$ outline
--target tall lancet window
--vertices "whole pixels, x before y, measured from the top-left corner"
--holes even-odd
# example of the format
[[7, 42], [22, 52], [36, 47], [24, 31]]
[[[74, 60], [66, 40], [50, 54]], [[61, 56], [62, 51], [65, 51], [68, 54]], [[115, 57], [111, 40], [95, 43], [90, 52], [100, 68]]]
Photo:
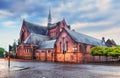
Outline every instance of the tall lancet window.
[[62, 52], [62, 43], [60, 41], [60, 52]]
[[68, 51], [68, 41], [66, 41], [66, 51]]

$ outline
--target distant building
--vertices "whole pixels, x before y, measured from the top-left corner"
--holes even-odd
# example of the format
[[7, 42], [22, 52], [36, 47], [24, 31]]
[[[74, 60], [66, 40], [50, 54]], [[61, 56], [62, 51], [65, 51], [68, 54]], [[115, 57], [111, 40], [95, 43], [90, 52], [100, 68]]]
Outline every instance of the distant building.
[[107, 42], [106, 43], [103, 37], [102, 40], [97, 39], [87, 35], [81, 33], [75, 32], [77, 31], [71, 30], [71, 28], [69, 24], [68, 26], [64, 18], [63, 20], [53, 24], [53, 23], [50, 22], [52, 21], [51, 14], [50, 10], [49, 9], [48, 22], [48, 26], [42, 26], [28, 22], [24, 20], [23, 21], [23, 22], [20, 33], [20, 39], [21, 43], [17, 48], [17, 55], [19, 58], [28, 59], [33, 59], [43, 61], [61, 62], [72, 62], [77, 63], [88, 62], [92, 62], [92, 57], [90, 54], [90, 48], [92, 48], [94, 46], [109, 46], [116, 45], [116, 43], [112, 40], [107, 40]]
[[117, 45], [113, 39], [109, 39], [105, 42], [108, 47], [110, 47], [117, 46]]

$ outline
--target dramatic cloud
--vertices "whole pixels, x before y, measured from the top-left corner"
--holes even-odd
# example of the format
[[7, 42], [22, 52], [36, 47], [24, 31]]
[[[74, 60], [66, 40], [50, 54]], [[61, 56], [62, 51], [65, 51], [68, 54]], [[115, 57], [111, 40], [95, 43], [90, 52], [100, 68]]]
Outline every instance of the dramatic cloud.
[[[50, 7], [51, 9], [52, 19], [52, 23], [54, 23], [60, 21], [64, 18], [66, 19], [66, 21], [72, 28], [81, 33], [84, 33], [100, 39], [104, 36], [107, 40], [107, 38], [114, 39], [119, 45], [120, 43], [119, 39], [120, 39], [119, 35], [120, 31], [120, 18], [119, 20], [120, 14], [120, 1], [118, 0], [0, 0], [0, 26], [0, 37], [3, 33], [10, 36], [2, 36], [3, 38], [0, 39], [0, 46], [4, 44], [5, 45], [3, 46], [8, 46], [8, 42], [10, 44], [14, 39], [18, 39], [19, 37], [19, 32], [22, 24], [22, 20], [24, 19], [30, 22], [31, 22], [45, 26], [47, 26], [47, 20], [49, 9]], [[4, 39], [8, 39], [8, 37], [10, 37], [9, 40], [6, 40], [6, 43]], [[15, 36], [12, 36], [13, 35]], [[4, 40], [4, 43], [3, 42]]]
[[89, 22], [81, 23], [79, 22], [71, 25], [74, 29], [78, 29], [79, 27], [79, 29], [83, 28], [92, 27], [96, 27], [100, 26], [98, 27], [106, 26], [110, 26], [114, 24], [114, 22], [107, 21], [103, 21], [101, 22]]
[[85, 34], [87, 34], [97, 38], [102, 39], [102, 37], [105, 37], [106, 41], [107, 39], [111, 39], [115, 40], [119, 45], [120, 43], [120, 39], [119, 41], [120, 37], [119, 35], [120, 31], [120, 27], [114, 27], [108, 30], [97, 32], [90, 32]]
[[3, 18], [13, 16], [13, 13], [9, 11], [5, 10], [0, 10], [0, 18]]
[[15, 28], [17, 26], [14, 26], [18, 24], [16, 23], [17, 21], [16, 22], [12, 21], [7, 21], [5, 22], [0, 23], [2, 24], [2, 26], [10, 28]]

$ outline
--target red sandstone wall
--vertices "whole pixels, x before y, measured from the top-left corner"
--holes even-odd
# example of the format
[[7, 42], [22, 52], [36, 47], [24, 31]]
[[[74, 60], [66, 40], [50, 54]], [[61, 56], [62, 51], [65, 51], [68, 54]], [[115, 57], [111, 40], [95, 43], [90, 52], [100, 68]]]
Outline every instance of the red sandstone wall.
[[[37, 50], [35, 56], [36, 54], [36, 59], [40, 61], [52, 61], [50, 62], [54, 61], [54, 54], [53, 56], [54, 49], [49, 49], [47, 50], [48, 49], [44, 50]], [[49, 52], [47, 51], [49, 50]], [[44, 51], [44, 52], [43, 53], [43, 51]]]
[[22, 44], [18, 46], [17, 49], [17, 57], [19, 58], [28, 59], [32, 59], [32, 55], [31, 51], [33, 50], [33, 46], [35, 45], [30, 45]]
[[51, 29], [50, 29], [48, 34], [50, 37], [51, 38], [55, 38], [57, 34], [57, 32], [60, 32], [58, 31], [57, 30], [58, 27], [56, 27]]
[[24, 45], [22, 44], [18, 46], [17, 49], [17, 57], [20, 58], [24, 58]]
[[[81, 62], [82, 60], [81, 61], [82, 57], [82, 53], [79, 52], [78, 50], [79, 50], [78, 43], [75, 43], [71, 38], [66, 32], [64, 29], [61, 34], [60, 34], [58, 39], [56, 43], [56, 51], [57, 55], [56, 53], [57, 61], [62, 62]], [[68, 50], [65, 55], [64, 53], [63, 55], [63, 51], [60, 52], [60, 41], [62, 45], [62, 50], [64, 45], [65, 46], [64, 44], [63, 46], [63, 36], [64, 38], [64, 42], [68, 41]], [[75, 46], [77, 49], [77, 50], [74, 51]]]
[[[30, 33], [24, 24], [23, 25], [20, 32], [20, 38], [23, 43], [24, 39], [25, 41], [26, 39], [30, 34]], [[24, 32], [24, 35], [22, 37], [22, 33]]]
[[62, 27], [67, 27], [67, 25], [65, 19], [64, 19], [60, 22], [58, 22], [56, 26], [50, 29], [49, 28], [48, 35], [52, 38], [56, 38], [62, 30], [64, 28]]

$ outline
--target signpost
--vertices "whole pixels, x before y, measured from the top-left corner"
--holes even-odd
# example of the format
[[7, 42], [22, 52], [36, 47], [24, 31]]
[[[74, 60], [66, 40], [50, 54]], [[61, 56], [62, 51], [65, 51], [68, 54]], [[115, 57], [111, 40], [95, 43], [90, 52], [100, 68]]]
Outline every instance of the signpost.
[[10, 51], [12, 51], [12, 47], [13, 46], [9, 45], [9, 49], [8, 56], [8, 68], [10, 68]]

